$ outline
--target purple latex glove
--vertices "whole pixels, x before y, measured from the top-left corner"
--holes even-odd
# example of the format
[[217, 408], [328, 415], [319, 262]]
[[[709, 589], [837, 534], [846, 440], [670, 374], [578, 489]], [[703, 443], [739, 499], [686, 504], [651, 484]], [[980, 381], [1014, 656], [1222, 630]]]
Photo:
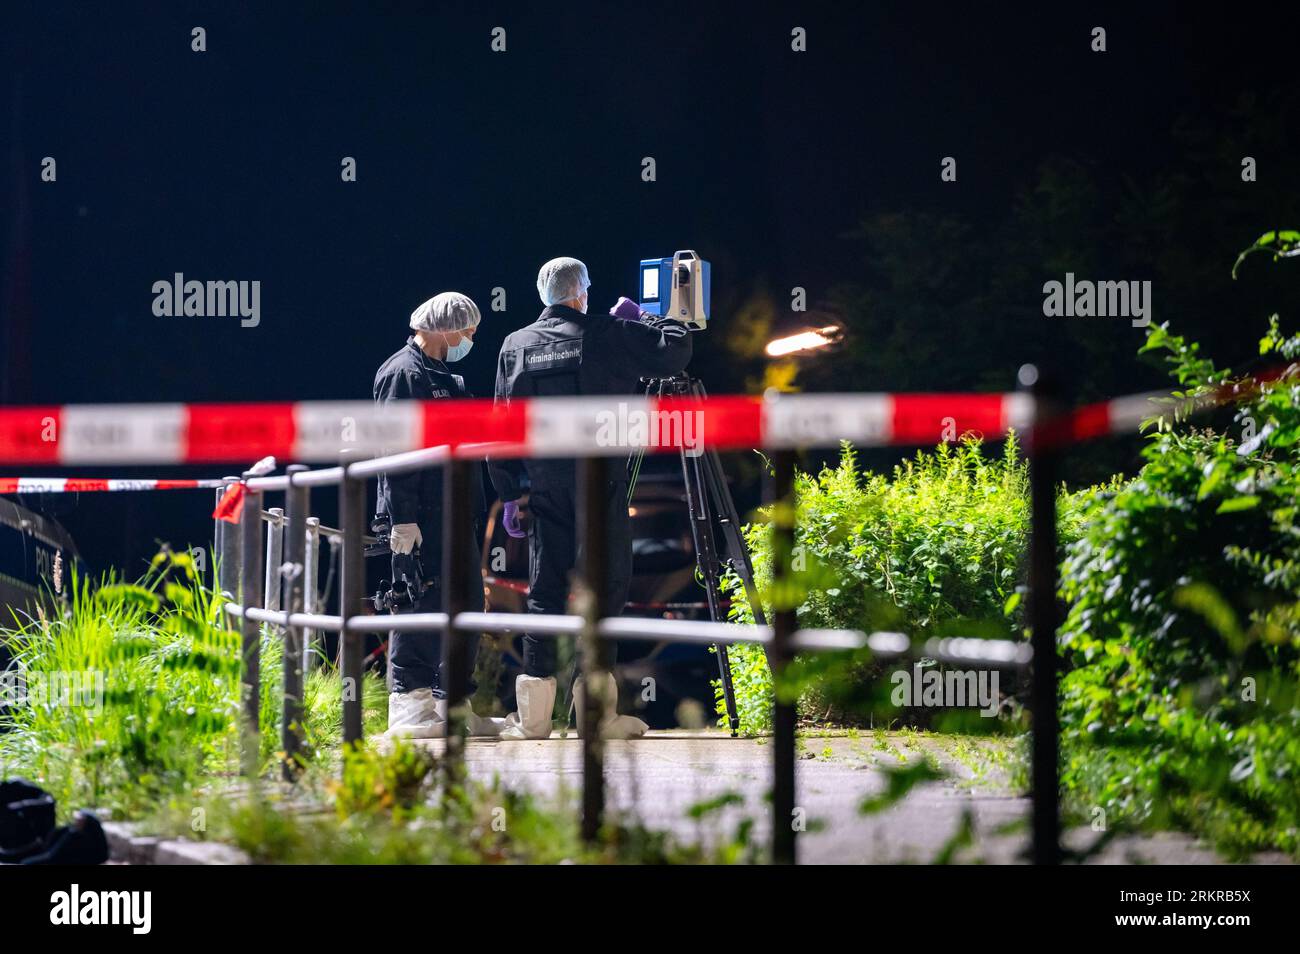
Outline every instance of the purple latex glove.
[[632, 321], [641, 321], [646, 317], [647, 313], [641, 309], [637, 303], [625, 297], [620, 297], [617, 302], [609, 312], [611, 316]]
[[519, 524], [519, 510], [517, 501], [509, 501], [504, 504], [502, 522], [503, 527], [509, 536], [513, 538], [523, 538], [526, 534]]

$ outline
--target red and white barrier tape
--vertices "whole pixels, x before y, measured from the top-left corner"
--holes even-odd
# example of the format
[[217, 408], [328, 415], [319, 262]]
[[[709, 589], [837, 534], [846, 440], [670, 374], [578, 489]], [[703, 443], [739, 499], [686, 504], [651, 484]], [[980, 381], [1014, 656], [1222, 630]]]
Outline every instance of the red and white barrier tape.
[[[336, 462], [343, 450], [374, 457], [446, 444], [465, 457], [566, 457], [599, 454], [619, 456], [639, 447], [647, 450], [827, 447], [846, 440], [858, 446], [931, 445], [972, 434], [994, 439], [1013, 429], [1028, 436], [1033, 421], [1033, 400], [1025, 393], [866, 394], [779, 394], [771, 397], [719, 396], [707, 398], [624, 396], [527, 399], [504, 405], [477, 399], [394, 403], [381, 407], [369, 401], [224, 404], [76, 405], [0, 409], [0, 464], [36, 465], [129, 464], [210, 464], [248, 461], [266, 455], [305, 463]], [[1052, 446], [1135, 430], [1142, 419], [1160, 413], [1159, 394], [1136, 394], [1082, 407], [1044, 424], [1043, 438]], [[1267, 378], [1258, 377], [1249, 385], [1238, 383], [1197, 401], [1201, 408], [1239, 399]]]
[[123, 492], [157, 490], [202, 489], [213, 489], [223, 487], [223, 479], [103, 479], [81, 478], [26, 478], [0, 478], [0, 494], [72, 493], [89, 492]]
[[491, 443], [500, 456], [559, 457], [595, 454], [623, 455], [633, 448], [671, 452], [677, 448], [828, 447], [846, 439], [860, 446], [934, 443], [971, 431], [990, 437], [1028, 425], [1032, 402], [1021, 394], [800, 394], [765, 398], [729, 396], [704, 399], [627, 397], [542, 398], [495, 405], [489, 400], [456, 400], [396, 403], [380, 407], [371, 402], [308, 402], [265, 404], [83, 405], [0, 409], [0, 463], [68, 465], [117, 463], [204, 464], [245, 461], [265, 455], [307, 463], [336, 461], [343, 449], [373, 456], [442, 445], [459, 448], [465, 456], [483, 456]]
[[1183, 418], [1201, 412], [1243, 401], [1260, 393], [1268, 384], [1297, 375], [1300, 364], [1281, 365], [1192, 394], [1175, 398], [1172, 392], [1150, 392], [1125, 396], [1079, 407], [1043, 423], [1040, 438], [1044, 444], [1055, 448], [1106, 436], [1136, 432], [1143, 421], [1159, 416]]
[[1167, 392], [1153, 392], [1127, 396], [1076, 408], [1045, 424], [1042, 435], [1044, 444], [1054, 447], [1061, 447], [1111, 435], [1136, 433], [1143, 421], [1168, 410], [1158, 402], [1168, 396]]

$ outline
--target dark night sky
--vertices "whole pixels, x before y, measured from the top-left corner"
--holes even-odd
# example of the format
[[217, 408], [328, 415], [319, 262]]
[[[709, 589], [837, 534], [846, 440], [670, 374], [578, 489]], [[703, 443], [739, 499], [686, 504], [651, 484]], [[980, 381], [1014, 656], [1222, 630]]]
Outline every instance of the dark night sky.
[[[1226, 98], [1289, 57], [1282, 32], [1248, 19], [1214, 20], [1172, 3], [995, 10], [984, 5], [751, 3], [647, 4], [288, 4], [41, 4], [8, 6], [2, 17], [6, 155], [4, 368], [14, 403], [350, 398], [367, 396], [375, 367], [402, 343], [411, 308], [439, 290], [463, 290], [485, 307], [495, 285], [507, 289], [508, 311], [486, 314], [473, 354], [460, 366], [478, 394], [489, 393], [497, 348], [503, 335], [536, 317], [536, 267], [555, 254], [582, 257], [591, 268], [593, 312], [634, 291], [636, 260], [691, 246], [713, 260], [717, 316], [757, 287], [807, 286], [812, 297], [854, 276], [860, 254], [845, 237], [868, 212], [889, 208], [954, 209], [975, 220], [1005, 206], [1046, 155], [1063, 153], [1136, 175], [1175, 161], [1167, 136], [1176, 116], [1216, 97]], [[254, 330], [217, 318], [154, 318], [150, 285], [180, 270], [188, 278], [262, 281], [262, 323]], [[139, 501], [83, 502], [67, 522], [83, 539], [106, 520], [158, 524], [102, 551], [107, 559], [206, 530], [173, 501], [145, 522]], [[939, 158], [958, 157], [959, 185], [939, 182]], [[695, 369], [707, 377], [721, 353], [704, 341]], [[40, 157], [57, 158], [58, 183], [39, 182]], [[1107, 27], [1109, 52], [1089, 52], [1089, 30]], [[808, 53], [790, 52], [791, 27], [808, 29]], [[508, 29], [508, 53], [490, 52], [490, 29]], [[357, 158], [358, 182], [340, 182], [341, 157]], [[190, 52], [191, 27], [207, 28], [207, 53]], [[641, 182], [641, 157], [657, 159], [658, 182]], [[15, 295], [22, 260], [30, 261], [30, 290]], [[852, 382], [844, 389], [888, 389], [889, 382]]]

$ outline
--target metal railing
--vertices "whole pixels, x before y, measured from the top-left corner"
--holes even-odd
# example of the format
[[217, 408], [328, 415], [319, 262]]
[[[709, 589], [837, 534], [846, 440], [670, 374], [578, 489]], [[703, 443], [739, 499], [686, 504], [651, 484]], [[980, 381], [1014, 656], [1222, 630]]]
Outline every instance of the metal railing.
[[[577, 575], [580, 615], [483, 614], [465, 605], [469, 568], [455, 558], [471, 535], [468, 460], [485, 457], [583, 457], [582, 485], [603, 487], [610, 449], [593, 441], [607, 397], [539, 398], [503, 405], [470, 399], [439, 401], [436, 416], [412, 400], [379, 408], [367, 401], [260, 403], [233, 413], [228, 405], [70, 405], [57, 408], [57, 442], [46, 439], [50, 407], [0, 408], [0, 460], [16, 463], [209, 463], [252, 458], [274, 446], [304, 460], [342, 462], [316, 471], [295, 464], [283, 476], [226, 478], [245, 487], [249, 500], [237, 525], [217, 521], [218, 586], [242, 631], [241, 730], [243, 772], [256, 773], [261, 625], [282, 628], [285, 641], [282, 739], [287, 777], [301, 749], [302, 674], [320, 654], [309, 650], [319, 632], [340, 634], [344, 740], [355, 743], [362, 735], [361, 671], [364, 634], [393, 631], [443, 631], [451, 726], [445, 763], [454, 774], [462, 770], [466, 632], [519, 632], [580, 637], [585, 671], [607, 671], [609, 643], [629, 637], [698, 644], [759, 643], [779, 676], [796, 652], [867, 648], [882, 659], [922, 653], [944, 662], [1030, 670], [1032, 859], [1052, 865], [1060, 860], [1056, 497], [1060, 453], [1073, 444], [1136, 430], [1148, 417], [1197, 413], [1231, 404], [1296, 371], [1293, 363], [1190, 397], [1176, 392], [1127, 395], [1068, 410], [1031, 364], [1021, 368], [1019, 394], [839, 394], [742, 396], [663, 401], [617, 396], [619, 408], [679, 414], [691, 408], [707, 423], [709, 445], [721, 449], [772, 448], [773, 477], [764, 494], [772, 509], [777, 583], [785, 582], [794, 538], [794, 447], [833, 447], [845, 439], [863, 447], [932, 443], [941, 408], [944, 432], [960, 408], [963, 432], [1000, 436], [1015, 428], [1027, 436], [1031, 513], [1026, 612], [1031, 642], [948, 639], [915, 645], [902, 634], [797, 629], [794, 610], [778, 608], [770, 627], [611, 617], [603, 596], [605, 510], [597, 494], [583, 494], [580, 522], [586, 557]], [[361, 615], [366, 479], [433, 466], [444, 467], [444, 612], [375, 618]], [[789, 863], [796, 859], [795, 828], [780, 822], [793, 809], [795, 786], [795, 705], [777, 693], [773, 713], [773, 859]], [[602, 742], [596, 729], [601, 702], [595, 690], [587, 694], [581, 718], [584, 769], [583, 834], [595, 838], [604, 812]], [[0, 492], [62, 492], [210, 486], [207, 481], [0, 477]], [[339, 616], [321, 614], [318, 573], [321, 537], [331, 544], [331, 572], [338, 565]], [[309, 514], [312, 487], [338, 487], [340, 528], [323, 527]], [[355, 448], [417, 447], [385, 458], [337, 454], [339, 427], [346, 419]], [[283, 492], [285, 508], [262, 509], [264, 494]], [[261, 524], [272, 528], [263, 547]]]
[[[467, 633], [528, 633], [541, 636], [577, 636], [587, 686], [579, 721], [583, 764], [582, 833], [588, 840], [598, 837], [605, 811], [604, 748], [599, 728], [604, 680], [590, 677], [610, 671], [613, 641], [647, 639], [703, 645], [753, 643], [765, 646], [777, 685], [796, 652], [868, 649], [883, 660], [922, 653], [946, 662], [1015, 669], [1031, 667], [1033, 858], [1036, 864], [1060, 862], [1056, 672], [1055, 445], [1035, 437], [1055, 409], [1036, 380], [1025, 380], [1037, 409], [1027, 444], [1032, 502], [1028, 616], [1032, 634], [1031, 645], [999, 640], [931, 640], [918, 647], [903, 634], [798, 629], [794, 608], [777, 608], [770, 626], [612, 616], [605, 601], [606, 500], [586, 488], [605, 488], [608, 457], [585, 456], [579, 466], [579, 537], [583, 556], [574, 581], [580, 614], [551, 616], [480, 612], [466, 605], [470, 569], [463, 559], [472, 535], [470, 458], [441, 446], [370, 459], [345, 452], [339, 465], [316, 470], [294, 464], [282, 476], [244, 476], [246, 500], [238, 524], [217, 521], [218, 589], [227, 595], [226, 611], [240, 621], [242, 656], [241, 701], [241, 770], [257, 774], [261, 626], [277, 626], [284, 635], [282, 739], [285, 778], [291, 779], [301, 747], [302, 686], [312, 637], [319, 632], [339, 633], [344, 744], [362, 740], [362, 668], [366, 633], [442, 632], [448, 719], [443, 765], [450, 780], [464, 772], [464, 720], [468, 694]], [[366, 481], [379, 475], [402, 473], [435, 466], [443, 468], [443, 612], [363, 616]], [[796, 702], [774, 692], [773, 732], [772, 859], [780, 864], [796, 862]], [[783, 449], [772, 452], [773, 475], [763, 494], [773, 513], [775, 585], [789, 575], [795, 532], [794, 480], [796, 452]], [[339, 547], [339, 615], [321, 614], [316, 590], [321, 536]], [[311, 514], [311, 489], [337, 486], [340, 528], [323, 527]], [[283, 492], [285, 507], [263, 510], [264, 497]]]
[[[306, 517], [305, 541], [301, 563], [286, 563], [284, 542], [288, 532], [288, 519], [283, 508], [261, 509], [261, 518], [266, 527], [264, 586], [264, 610], [279, 611], [288, 589], [287, 573], [303, 573], [303, 613], [311, 617], [322, 604], [319, 575], [322, 537], [335, 551], [342, 544], [343, 530], [321, 524], [319, 517]], [[304, 623], [302, 645], [302, 669], [308, 671], [324, 658], [324, 646], [318, 642], [319, 634], [331, 627]], [[223, 553], [222, 543], [228, 524], [216, 519], [214, 537], [216, 553]], [[363, 536], [363, 545], [375, 542], [375, 537]], [[239, 482], [239, 477], [227, 477], [226, 484]], [[223, 487], [218, 493], [218, 500], [224, 491]], [[338, 562], [332, 559], [331, 567]]]

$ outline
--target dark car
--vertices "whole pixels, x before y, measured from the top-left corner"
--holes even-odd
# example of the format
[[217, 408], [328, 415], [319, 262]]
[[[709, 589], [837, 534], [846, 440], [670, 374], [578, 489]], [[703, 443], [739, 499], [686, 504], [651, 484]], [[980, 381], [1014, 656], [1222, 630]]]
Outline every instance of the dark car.
[[[624, 615], [672, 619], [709, 619], [704, 589], [696, 579], [696, 563], [685, 495], [680, 479], [643, 477], [636, 484], [630, 508], [633, 543], [633, 576]], [[652, 641], [619, 641], [617, 650], [621, 711], [634, 712], [655, 729], [677, 726], [677, 706], [685, 699], [695, 700], [703, 706], [708, 720], [712, 722], [713, 692], [709, 681], [718, 678], [717, 657], [705, 648]], [[501, 526], [501, 502], [490, 507], [483, 547], [483, 568], [489, 612], [525, 612], [528, 587], [528, 539], [510, 537]], [[522, 671], [517, 636], [508, 651], [498, 693], [509, 710], [513, 708], [514, 676]], [[528, 527], [527, 495], [520, 500], [521, 526]]]
[[[80, 566], [78, 551], [70, 535], [58, 522], [26, 508], [11, 499], [0, 497], [0, 629], [20, 626], [43, 606], [49, 613], [57, 590], [66, 592], [71, 585], [73, 574]], [[7, 671], [14, 662], [12, 649], [0, 635], [0, 673]], [[5, 709], [0, 700], [0, 713]]]
[[16, 615], [20, 619], [35, 612], [37, 604], [46, 603], [56, 588], [56, 574], [59, 588], [70, 585], [74, 568], [79, 562], [78, 551], [69, 534], [58, 522], [35, 512], [6, 497], [0, 497], [0, 625], [13, 625]]

